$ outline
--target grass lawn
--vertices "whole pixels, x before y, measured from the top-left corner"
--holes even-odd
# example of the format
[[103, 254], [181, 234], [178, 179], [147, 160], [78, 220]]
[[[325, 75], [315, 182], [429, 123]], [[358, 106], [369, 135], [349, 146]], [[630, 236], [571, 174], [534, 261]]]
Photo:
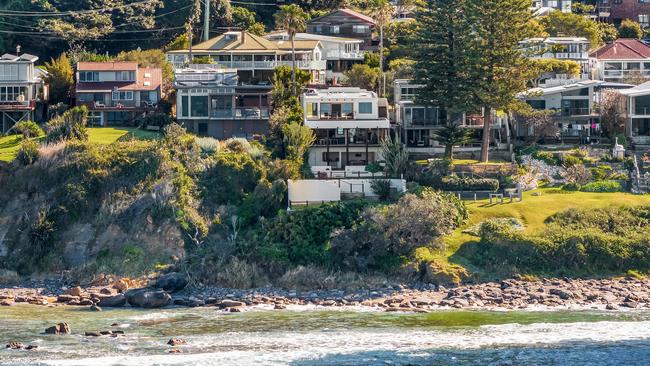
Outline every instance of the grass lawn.
[[[148, 131], [127, 127], [92, 127], [88, 129], [89, 141], [93, 143], [107, 145], [115, 142], [119, 140], [132, 137], [136, 139], [146, 140], [159, 138], [161, 134], [154, 131]], [[9, 162], [13, 161], [20, 146], [23, 139], [21, 135], [0, 136], [0, 161]]]
[[94, 127], [88, 128], [89, 140], [90, 142], [94, 143], [107, 145], [115, 142], [119, 140], [131, 137], [144, 140], [156, 139], [160, 137], [160, 133], [153, 131], [148, 131], [130, 127]]
[[[525, 226], [525, 231], [534, 232], [543, 228], [545, 219], [554, 214], [572, 208], [591, 209], [612, 206], [627, 206], [650, 205], [650, 195], [635, 195], [628, 193], [603, 193], [571, 192], [548, 188], [544, 188], [524, 193], [523, 201], [510, 203], [507, 198], [504, 204], [497, 203], [490, 205], [488, 200], [476, 201], [465, 201], [470, 211], [470, 219], [464, 226], [445, 238], [446, 250], [445, 255], [447, 259], [457, 251], [463, 244], [476, 241], [476, 237], [461, 232], [464, 230], [478, 224], [486, 219], [504, 217], [514, 217], [520, 220]], [[541, 196], [532, 196], [533, 192], [541, 193]]]

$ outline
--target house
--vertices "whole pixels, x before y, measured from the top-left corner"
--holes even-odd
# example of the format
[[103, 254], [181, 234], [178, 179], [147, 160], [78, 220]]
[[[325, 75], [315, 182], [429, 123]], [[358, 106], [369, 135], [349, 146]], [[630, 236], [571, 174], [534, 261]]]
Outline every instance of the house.
[[[585, 80], [576, 83], [542, 88], [534, 88], [521, 95], [521, 98], [535, 110], [546, 110], [550, 112], [550, 120], [559, 132], [557, 136], [544, 136], [550, 138], [559, 138], [563, 141], [573, 141], [583, 143], [588, 143], [598, 139], [600, 135], [600, 116], [595, 107], [597, 100], [596, 90], [606, 82], [596, 80]], [[523, 138], [535, 136], [534, 126], [528, 124], [522, 118], [518, 118], [516, 126], [516, 137]]]
[[307, 24], [307, 33], [331, 36], [351, 38], [363, 40], [363, 49], [370, 50], [373, 44], [373, 31], [375, 27], [375, 21], [370, 17], [347, 8], [341, 8], [322, 16], [311, 19]]
[[[237, 70], [239, 83], [255, 85], [270, 85], [275, 68], [279, 66], [292, 66], [291, 42], [283, 39], [274, 41], [243, 31], [229, 31], [219, 36], [193, 46], [191, 52], [196, 64], [196, 58], [208, 58], [211, 63], [219, 68]], [[301, 69], [307, 71], [311, 74], [311, 82], [317, 84], [324, 84], [326, 63], [323, 56], [324, 48], [319, 40], [299, 40], [295, 42], [296, 60], [296, 66]], [[182, 67], [190, 62], [190, 50], [175, 50], [167, 53], [168, 61], [176, 67]]]
[[630, 138], [635, 147], [643, 146], [647, 149], [650, 144], [650, 82], [647, 82], [632, 88], [619, 91], [624, 97], [622, 109], [626, 122], [625, 128], [626, 132], [626, 136]]
[[594, 61], [595, 69], [595, 77], [601, 80], [616, 82], [625, 82], [634, 79], [638, 80], [650, 77], [650, 47], [637, 39], [618, 39], [612, 43], [604, 46], [591, 53], [590, 56]]
[[30, 120], [41, 120], [45, 117], [44, 106], [39, 114], [37, 107], [37, 101], [42, 101], [47, 99], [47, 89], [43, 80], [45, 73], [44, 71], [35, 67], [35, 63], [39, 57], [28, 54], [13, 55], [9, 54], [5, 54], [0, 57], [0, 120], [2, 123], [2, 133], [7, 132], [15, 123]]
[[643, 28], [650, 26], [650, 2], [646, 0], [598, 0], [597, 7], [599, 19], [613, 24], [619, 26], [623, 20], [630, 19], [640, 23]]
[[[326, 80], [332, 82], [344, 80], [343, 72], [351, 69], [354, 64], [364, 62], [364, 51], [361, 50], [363, 41], [359, 39], [329, 36], [306, 33], [298, 33], [294, 36], [296, 41], [319, 41], [323, 47], [323, 58], [326, 62]], [[288, 35], [285, 31], [281, 31], [268, 34], [264, 37], [272, 41], [289, 41]]]
[[564, 74], [551, 74], [543, 75], [540, 81], [540, 85], [546, 85], [568, 83], [577, 80], [585, 80], [591, 78], [591, 63], [589, 53], [590, 42], [585, 37], [551, 37], [547, 38], [529, 38], [521, 42], [520, 45], [529, 58], [538, 59], [549, 59], [568, 60], [577, 62], [581, 67], [580, 73], [577, 77]]
[[238, 70], [232, 69], [221, 69], [217, 65], [201, 64], [175, 69], [175, 79], [173, 87], [177, 91], [176, 114], [177, 120], [190, 131], [200, 135], [207, 135], [222, 139], [233, 137], [251, 138], [268, 133], [269, 103], [271, 89], [270, 85], [258, 85], [242, 84], [238, 78]]
[[561, 11], [565, 13], [572, 13], [572, 0], [532, 0], [532, 8], [534, 11], [540, 9], [546, 8], [548, 9], [557, 10]]
[[114, 125], [130, 125], [138, 123], [146, 114], [154, 111], [161, 98], [162, 72], [160, 68], [145, 68], [139, 67], [137, 62], [78, 62], [76, 73], [76, 85], [75, 96], [77, 105], [86, 105], [89, 110], [89, 124], [105, 126]]
[[[483, 124], [483, 111], [471, 111], [455, 114], [449, 118], [446, 112], [438, 107], [421, 104], [417, 102], [418, 92], [425, 86], [406, 79], [398, 79], [394, 80], [395, 119], [396, 126], [400, 137], [410, 155], [416, 158], [427, 158], [444, 153], [445, 148], [434, 139], [436, 131], [451, 123], [457, 124], [461, 127], [473, 130], [473, 137], [471, 142], [456, 149], [457, 152], [475, 156], [480, 149]], [[491, 127], [491, 142], [498, 148], [506, 147], [502, 144], [502, 137], [506, 136], [507, 119], [503, 113], [495, 113]]]
[[327, 89], [315, 89], [309, 90], [302, 95], [302, 102], [304, 113], [304, 123], [314, 131], [317, 140], [309, 152], [309, 164], [314, 168], [348, 170], [357, 168], [362, 169], [367, 165], [381, 160], [380, 145], [381, 141], [390, 135], [390, 123], [388, 117], [386, 99], [377, 97], [377, 93], [354, 87], [331, 87]]

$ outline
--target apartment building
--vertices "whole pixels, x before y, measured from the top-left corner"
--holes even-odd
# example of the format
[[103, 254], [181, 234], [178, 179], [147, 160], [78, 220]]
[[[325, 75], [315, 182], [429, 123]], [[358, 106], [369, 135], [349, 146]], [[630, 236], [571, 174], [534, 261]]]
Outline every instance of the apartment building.
[[177, 120], [190, 131], [200, 135], [210, 136], [221, 139], [233, 137], [241, 137], [251, 139], [268, 133], [269, 105], [271, 85], [253, 85], [240, 83], [237, 69], [221, 69], [218, 65], [202, 64], [175, 69], [175, 75], [174, 88], [177, 92], [176, 111]]
[[391, 126], [388, 118], [387, 105], [386, 99], [378, 97], [375, 92], [353, 87], [331, 87], [327, 89], [310, 89], [302, 95], [302, 103], [304, 111], [304, 124], [313, 129], [316, 136], [316, 141], [309, 153], [309, 164], [313, 167], [325, 167], [336, 170], [351, 167], [362, 167], [381, 160], [380, 145], [381, 141], [389, 135]]
[[5, 54], [0, 57], [0, 120], [2, 123], [2, 133], [7, 132], [15, 123], [30, 120], [42, 120], [46, 113], [43, 106], [39, 114], [37, 107], [37, 101], [43, 101], [47, 99], [47, 88], [43, 79], [46, 73], [34, 66], [39, 57], [28, 54], [11, 55], [13, 54]]
[[135, 125], [148, 113], [154, 111], [161, 98], [162, 72], [160, 68], [140, 68], [136, 62], [80, 62], [77, 64], [75, 97], [77, 105], [86, 105], [89, 110], [89, 125], [99, 125], [103, 126], [118, 125]]

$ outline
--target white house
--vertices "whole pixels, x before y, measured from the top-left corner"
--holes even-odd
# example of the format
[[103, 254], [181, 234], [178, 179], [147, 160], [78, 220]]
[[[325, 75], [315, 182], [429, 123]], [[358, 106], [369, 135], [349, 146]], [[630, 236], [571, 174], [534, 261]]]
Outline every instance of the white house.
[[569, 83], [579, 80], [588, 80], [591, 76], [592, 65], [588, 51], [589, 51], [590, 43], [585, 37], [549, 37], [547, 38], [529, 38], [521, 42], [520, 45], [524, 50], [525, 54], [530, 58], [568, 60], [577, 62], [581, 68], [580, 73], [577, 77], [564, 74], [550, 74], [541, 76], [540, 86], [550, 86]]
[[[560, 129], [560, 137], [564, 140], [575, 140], [585, 143], [590, 141], [600, 133], [600, 120], [599, 114], [594, 107], [596, 100], [596, 89], [606, 82], [594, 80], [585, 80], [577, 83], [541, 88], [534, 88], [520, 96], [535, 110], [548, 110], [554, 113], [550, 116]], [[518, 120], [517, 129], [517, 136], [523, 137], [534, 135], [533, 126], [527, 126]]]
[[316, 142], [309, 152], [309, 163], [312, 167], [317, 166], [331, 167], [330, 169], [345, 169], [349, 167], [362, 167], [381, 160], [380, 151], [380, 142], [389, 135], [390, 125], [387, 113], [387, 101], [383, 98], [379, 98], [375, 92], [353, 87], [333, 87], [326, 89], [317, 89], [309, 90], [302, 95], [302, 103], [304, 111], [304, 124], [313, 129], [316, 136]]
[[591, 53], [590, 56], [593, 59], [595, 67], [595, 77], [598, 79], [613, 82], [625, 82], [634, 79], [650, 78], [650, 47], [639, 40], [635, 39], [619, 39], [611, 43], [606, 45]]
[[[323, 48], [323, 58], [326, 62], [326, 79], [330, 81], [336, 80], [338, 81], [343, 78], [343, 73], [351, 68], [354, 64], [364, 62], [364, 51], [361, 50], [363, 44], [363, 40], [352, 38], [330, 36], [318, 34], [304, 33], [297, 33], [294, 40], [301, 41], [319, 41]], [[288, 34], [284, 31], [267, 34], [264, 38], [277, 42], [289, 42]]]
[[39, 69], [35, 68], [35, 63], [39, 57], [28, 54], [15, 55], [5, 54], [0, 57], [0, 122], [2, 122], [2, 131], [5, 132], [18, 122], [35, 119], [34, 113], [36, 108], [36, 101], [40, 99], [47, 99], [47, 93], [43, 80], [44, 72]]
[[633, 88], [619, 91], [625, 97], [624, 102], [624, 115], [626, 119], [626, 135], [631, 138], [632, 142], [636, 145], [650, 145], [650, 82], [646, 82]]

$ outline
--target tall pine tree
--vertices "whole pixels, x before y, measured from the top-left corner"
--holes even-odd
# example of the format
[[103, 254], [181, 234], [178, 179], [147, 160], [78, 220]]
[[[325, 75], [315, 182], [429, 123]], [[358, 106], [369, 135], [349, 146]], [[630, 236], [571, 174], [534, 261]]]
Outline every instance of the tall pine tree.
[[479, 44], [478, 71], [481, 77], [477, 85], [479, 102], [484, 109], [484, 117], [483, 138], [481, 152], [481, 162], [487, 162], [489, 153], [490, 133], [493, 111], [497, 109], [507, 109], [517, 102], [517, 95], [527, 89], [526, 83], [529, 76], [527, 69], [528, 60], [523, 55], [518, 43], [530, 35], [530, 24], [531, 14], [529, 0], [470, 0], [471, 6], [470, 15], [474, 18], [471, 23]]
[[412, 47], [416, 61], [415, 70], [415, 82], [425, 85], [418, 93], [418, 103], [435, 106], [446, 112], [448, 117], [448, 123], [458, 123], [452, 120], [452, 116], [475, 108], [475, 90], [478, 83], [477, 65], [478, 59], [476, 37], [472, 30], [471, 0], [427, 0], [425, 5], [420, 8], [416, 15], [418, 27], [413, 42]]

